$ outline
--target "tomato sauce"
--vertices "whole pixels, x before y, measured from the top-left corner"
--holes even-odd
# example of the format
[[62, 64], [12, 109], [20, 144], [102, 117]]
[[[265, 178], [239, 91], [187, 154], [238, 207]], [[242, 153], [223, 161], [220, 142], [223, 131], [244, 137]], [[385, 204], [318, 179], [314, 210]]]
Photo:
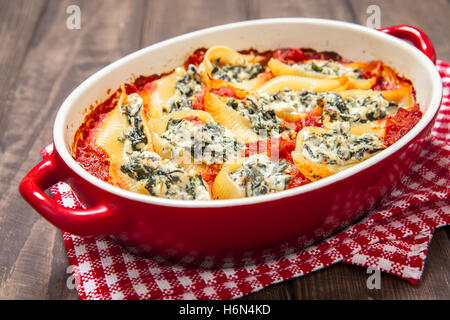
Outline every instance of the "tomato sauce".
[[307, 113], [306, 117], [296, 122], [285, 122], [285, 126], [290, 129], [296, 132], [297, 132], [304, 128], [305, 127], [309, 126], [318, 127], [323, 127], [322, 117], [323, 109], [319, 107], [314, 109]]
[[195, 65], [197, 67], [203, 62], [205, 54], [207, 50], [206, 48], [199, 48], [191, 55], [188, 58], [184, 64], [184, 65], [187, 70], [187, 67], [191, 64]]
[[289, 63], [293, 64], [308, 60], [315, 59], [320, 60], [324, 60], [343, 61], [342, 57], [338, 54], [334, 52], [325, 51], [319, 52], [313, 49], [307, 48], [281, 48], [283, 49], [278, 49], [273, 52], [272, 58], [279, 60], [284, 63]]
[[169, 74], [172, 72], [167, 72], [169, 73], [158, 74], [160, 75], [142, 76], [138, 77], [133, 83], [133, 85], [138, 89], [136, 90], [142, 91], [145, 86], [150, 84], [164, 76]]
[[205, 109], [204, 105], [204, 101], [205, 91], [202, 91], [196, 95], [192, 101], [192, 105], [193, 109], [197, 110], [201, 110], [204, 111]]
[[212, 166], [208, 166], [202, 170], [201, 174], [202, 178], [208, 185], [210, 189], [212, 189], [215, 179], [218, 174], [220, 170], [221, 169], [217, 166], [211, 165]]
[[305, 60], [306, 57], [302, 50], [298, 49], [295, 49], [286, 48], [282, 49], [279, 49], [273, 52], [272, 58], [276, 59], [284, 63], [297, 63], [303, 60]]
[[201, 125], [202, 123], [201, 119], [196, 116], [189, 116], [182, 119], [188, 121], [195, 123], [193, 124], [197, 124]]
[[74, 157], [81, 166], [93, 175], [101, 180], [108, 181], [110, 164], [108, 155], [100, 147], [96, 146], [95, 141], [96, 134], [103, 124], [109, 112], [113, 109], [117, 102], [116, 94], [115, 94], [101, 104], [90, 113], [86, 118], [83, 124], [80, 126], [75, 134], [74, 153]]
[[303, 185], [310, 183], [311, 181], [304, 176], [293, 163], [291, 166], [291, 175], [292, 179], [288, 185], [287, 185], [286, 189], [290, 189]]
[[261, 140], [253, 142], [248, 143], [245, 148], [243, 153], [245, 157], [260, 153], [263, 153], [272, 158], [273, 160], [284, 159], [290, 162], [294, 162], [292, 158], [291, 153], [295, 148], [295, 139], [291, 140], [287, 140], [283, 138], [273, 138], [271, 139]]
[[210, 89], [210, 92], [220, 96], [233, 98], [237, 98], [237, 96], [234, 90], [228, 87], [221, 87], [217, 89]]
[[[232, 89], [228, 87], [222, 87], [218, 88], [214, 88], [209, 90], [209, 92], [213, 93], [220, 96], [238, 98], [236, 92]], [[204, 101], [204, 97], [207, 91], [205, 88], [204, 90], [200, 92], [196, 95], [192, 101], [192, 105], [193, 109], [198, 110], [205, 110]]]
[[399, 108], [394, 116], [388, 118], [386, 125], [384, 143], [385, 141], [386, 146], [389, 146], [396, 142], [408, 132], [418, 123], [422, 116], [422, 112], [420, 110], [418, 104], [412, 110], [408, 110], [401, 108]]

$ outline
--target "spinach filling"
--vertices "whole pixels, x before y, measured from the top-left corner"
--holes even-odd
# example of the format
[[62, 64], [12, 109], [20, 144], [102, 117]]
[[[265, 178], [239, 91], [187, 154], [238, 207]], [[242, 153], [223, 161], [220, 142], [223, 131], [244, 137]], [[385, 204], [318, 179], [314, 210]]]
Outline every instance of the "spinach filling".
[[202, 89], [201, 77], [196, 66], [190, 64], [187, 70], [185, 75], [176, 81], [175, 86], [175, 94], [173, 99], [169, 102], [171, 107], [170, 112], [178, 110], [187, 108], [192, 109], [192, 101], [195, 94], [199, 93]]
[[364, 79], [364, 71], [360, 69], [356, 68], [350, 68], [343, 65], [335, 61], [331, 60], [313, 60], [309, 61], [303, 62], [299, 64], [289, 64], [296, 68], [303, 70], [303, 71], [317, 73], [325, 75], [338, 77], [343, 76], [352, 76], [358, 79]]
[[182, 119], [170, 119], [165, 132], [161, 136], [171, 148], [172, 152], [172, 158], [175, 158], [183, 150], [188, 152], [194, 161], [194, 163], [220, 164], [236, 156], [238, 151], [244, 148], [244, 144], [236, 141], [228, 130], [220, 124], [212, 122], [200, 123]]
[[151, 195], [155, 196], [158, 194], [153, 190], [156, 185], [157, 181], [164, 183], [167, 189], [170, 189], [173, 184], [180, 182], [180, 178], [178, 174], [183, 173], [183, 169], [176, 169], [170, 170], [164, 169], [160, 167], [144, 163], [141, 158], [131, 157], [129, 162], [121, 166], [120, 170], [127, 175], [137, 181], [145, 181], [145, 187]]
[[264, 109], [262, 105], [258, 103], [258, 101], [256, 98], [248, 96], [244, 100], [240, 100], [233, 98], [228, 99], [227, 104], [229, 106], [240, 113], [244, 117], [250, 121], [252, 130], [259, 135], [263, 137], [278, 137], [280, 133], [286, 130], [283, 125], [283, 122], [277, 116], [274, 110], [268, 110]]
[[386, 117], [389, 108], [398, 108], [398, 103], [388, 101], [380, 94], [363, 97], [349, 96], [345, 100], [339, 95], [331, 92], [324, 94], [323, 93], [325, 104], [324, 114], [328, 115], [332, 121], [341, 121], [357, 123], [364, 123], [370, 121], [374, 121], [382, 119]]
[[273, 161], [265, 155], [257, 154], [246, 159], [246, 160], [240, 168], [230, 174], [231, 179], [240, 187], [245, 196], [254, 196], [267, 194], [285, 190], [292, 178], [289, 174], [289, 164], [286, 160]]
[[265, 71], [265, 69], [260, 63], [256, 63], [249, 65], [238, 65], [224, 64], [220, 64], [220, 57], [213, 62], [213, 68], [211, 72], [214, 78], [229, 81], [241, 82], [247, 80], [251, 80], [257, 77], [261, 73]]
[[304, 137], [302, 145], [303, 151], [303, 156], [313, 162], [326, 164], [343, 165], [363, 160], [367, 155], [372, 154], [384, 148], [381, 140], [374, 134], [370, 133], [366, 133], [360, 136], [349, 134], [349, 127], [342, 126], [334, 126], [330, 131], [320, 134], [313, 133], [308, 131], [304, 132]]
[[264, 110], [272, 110], [284, 112], [305, 113], [313, 110], [318, 107], [323, 105], [323, 100], [320, 94], [303, 90], [302, 91], [298, 91], [286, 89], [273, 94], [267, 93], [260, 95], [255, 98], [260, 106], [261, 105]]
[[175, 199], [185, 199], [189, 200], [200, 199], [209, 199], [209, 194], [200, 175], [188, 175], [184, 169], [173, 162], [169, 160], [162, 160], [157, 154], [150, 152], [144, 152], [139, 154], [136, 153], [131, 156], [128, 162], [120, 167], [120, 170], [129, 177], [144, 184], [147, 191], [154, 196], [165, 197]]
[[144, 131], [143, 121], [140, 115], [142, 108], [142, 99], [135, 94], [129, 96], [130, 103], [121, 106], [121, 112], [126, 115], [129, 128], [127, 132], [122, 134], [118, 139], [122, 142], [129, 140], [131, 144], [132, 151], [138, 151], [144, 148], [148, 141], [147, 137]]

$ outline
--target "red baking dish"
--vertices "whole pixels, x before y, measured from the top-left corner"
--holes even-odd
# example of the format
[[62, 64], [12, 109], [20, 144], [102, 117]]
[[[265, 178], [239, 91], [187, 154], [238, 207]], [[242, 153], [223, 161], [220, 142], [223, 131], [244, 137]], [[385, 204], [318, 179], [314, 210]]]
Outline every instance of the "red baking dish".
[[[190, 261], [219, 258], [263, 250], [286, 242], [295, 241], [300, 245], [322, 238], [352, 222], [381, 201], [410, 169], [420, 152], [425, 139], [429, 134], [440, 106], [442, 95], [442, 84], [434, 64], [436, 57], [430, 41], [422, 31], [410, 26], [397, 26], [377, 31], [349, 23], [317, 19], [288, 18], [256, 20], [215, 27], [187, 34], [144, 48], [117, 61], [99, 71], [80, 84], [65, 100], [56, 117], [53, 134], [54, 152], [29, 172], [20, 184], [20, 192], [35, 210], [57, 227], [74, 234], [84, 236], [109, 235], [127, 247], [138, 249], [145, 252], [166, 255]], [[111, 185], [92, 176], [75, 161], [71, 153], [74, 134], [91, 106], [106, 99], [108, 90], [118, 88], [121, 83], [132, 80], [135, 75], [166, 73], [181, 64], [194, 49], [201, 47], [210, 47], [218, 44], [225, 45], [238, 50], [252, 48], [260, 50], [288, 47], [310, 47], [318, 50], [335, 51], [347, 59], [357, 61], [381, 60], [412, 81], [423, 115], [419, 123], [408, 133], [393, 145], [358, 165], [318, 181], [278, 193], [249, 198], [211, 201], [187, 201], [158, 198], [130, 192]], [[71, 186], [85, 205], [87, 209], [72, 209], [61, 206], [43, 192], [59, 181], [65, 181]], [[410, 41], [412, 45], [395, 37]]]

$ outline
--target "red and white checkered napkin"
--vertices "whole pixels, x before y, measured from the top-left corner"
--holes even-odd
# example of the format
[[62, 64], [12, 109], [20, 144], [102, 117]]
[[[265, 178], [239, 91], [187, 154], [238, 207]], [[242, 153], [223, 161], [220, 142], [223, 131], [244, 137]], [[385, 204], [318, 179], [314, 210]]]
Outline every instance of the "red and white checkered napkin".
[[[435, 228], [448, 225], [450, 221], [450, 175], [449, 171], [450, 153], [450, 63], [439, 61], [438, 66], [445, 87], [443, 103], [430, 139], [426, 143], [421, 155], [410, 172], [378, 208], [367, 215], [364, 219], [316, 245], [301, 250], [283, 247], [274, 256], [283, 257], [264, 260], [265, 262], [238, 268], [206, 269], [194, 269], [165, 263], [157, 259], [146, 258], [133, 254], [107, 237], [88, 239], [63, 232], [64, 239], [70, 264], [73, 269], [80, 299], [227, 299], [236, 298], [259, 290], [271, 284], [298, 277], [340, 262], [375, 268], [406, 279], [413, 283], [418, 282], [422, 274], [429, 244]], [[80, 203], [68, 185], [60, 183], [51, 188], [54, 198], [65, 207], [78, 207]], [[45, 157], [51, 150], [46, 148], [42, 153]]]

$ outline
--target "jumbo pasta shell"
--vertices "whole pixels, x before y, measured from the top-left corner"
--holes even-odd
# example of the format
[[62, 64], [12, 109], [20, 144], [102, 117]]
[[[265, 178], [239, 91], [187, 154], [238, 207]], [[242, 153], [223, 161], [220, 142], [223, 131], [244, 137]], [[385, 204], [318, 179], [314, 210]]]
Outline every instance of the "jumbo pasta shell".
[[231, 131], [233, 135], [236, 140], [242, 143], [246, 143], [259, 140], [258, 136], [251, 128], [251, 124], [249, 120], [245, 118], [238, 112], [234, 110], [219, 99], [221, 98], [216, 95], [209, 92], [205, 94], [204, 103], [205, 101], [205, 109], [211, 114], [215, 121], [222, 125]]
[[298, 91], [302, 91], [302, 90], [318, 92], [332, 91], [343, 86], [347, 82], [346, 78], [328, 79], [321, 79], [311, 78], [293, 75], [286, 75], [273, 78], [267, 82], [256, 91], [259, 93], [269, 93], [273, 94], [283, 90], [288, 89]]
[[223, 199], [242, 198], [245, 196], [241, 190], [232, 180], [229, 174], [239, 169], [242, 165], [242, 163], [238, 163], [234, 162], [235, 163], [225, 163], [224, 165], [216, 177], [213, 186], [213, 193], [217, 199]]

